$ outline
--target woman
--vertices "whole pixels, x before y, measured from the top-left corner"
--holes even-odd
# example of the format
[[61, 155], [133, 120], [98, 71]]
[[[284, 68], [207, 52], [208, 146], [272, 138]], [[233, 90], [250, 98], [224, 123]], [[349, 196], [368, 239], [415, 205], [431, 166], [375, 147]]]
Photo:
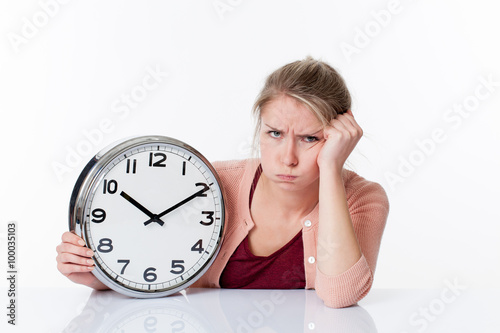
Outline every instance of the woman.
[[[351, 98], [343, 79], [329, 64], [309, 58], [283, 66], [270, 75], [254, 106], [254, 113], [257, 119], [256, 136], [260, 146], [260, 159], [213, 163], [224, 187], [228, 217], [226, 233], [219, 255], [210, 268], [193, 286], [206, 287], [275, 289], [292, 288], [315, 289], [319, 297], [330, 307], [345, 307], [354, 304], [364, 297], [371, 288], [381, 239], [390, 207], [385, 192], [379, 184], [368, 181], [343, 167], [346, 160], [363, 134], [351, 111]], [[93, 269], [92, 252], [86, 248], [82, 239], [69, 231], [62, 235], [62, 242], [57, 248], [58, 269], [71, 280], [98, 289], [107, 289], [89, 272]]]

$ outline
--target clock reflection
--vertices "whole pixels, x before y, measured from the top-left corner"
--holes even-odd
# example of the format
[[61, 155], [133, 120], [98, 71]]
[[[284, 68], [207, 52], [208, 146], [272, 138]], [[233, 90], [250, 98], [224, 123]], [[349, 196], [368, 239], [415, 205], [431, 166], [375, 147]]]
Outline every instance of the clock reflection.
[[357, 305], [342, 309], [327, 308], [312, 290], [255, 290], [188, 288], [187, 290], [167, 297], [154, 299], [136, 299], [127, 297], [112, 291], [93, 291], [81, 313], [68, 324], [63, 332], [117, 332], [121, 333], [132, 332], [235, 332], [239, 333], [256, 332], [321, 332], [370, 333], [377, 332], [374, 321], [366, 310]]
[[63, 332], [90, 332], [101, 333], [116, 332], [120, 333], [137, 332], [194, 332], [199, 333], [214, 332], [213, 328], [204, 319], [204, 315], [198, 312], [196, 308], [189, 305], [184, 293], [178, 293], [165, 298], [149, 299], [137, 299], [124, 296], [112, 291], [93, 291], [82, 312], [68, 324]]

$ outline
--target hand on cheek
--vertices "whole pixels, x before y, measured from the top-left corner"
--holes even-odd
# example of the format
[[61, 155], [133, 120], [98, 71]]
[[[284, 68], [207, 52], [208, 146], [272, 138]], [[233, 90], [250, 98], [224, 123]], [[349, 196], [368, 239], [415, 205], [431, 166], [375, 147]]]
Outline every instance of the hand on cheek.
[[318, 156], [317, 161], [320, 170], [330, 169], [339, 172], [341, 171], [346, 160], [353, 150], [363, 135], [363, 131], [354, 118], [351, 110], [349, 109], [346, 113], [339, 115], [330, 122], [330, 126], [327, 126], [324, 130], [324, 144]]

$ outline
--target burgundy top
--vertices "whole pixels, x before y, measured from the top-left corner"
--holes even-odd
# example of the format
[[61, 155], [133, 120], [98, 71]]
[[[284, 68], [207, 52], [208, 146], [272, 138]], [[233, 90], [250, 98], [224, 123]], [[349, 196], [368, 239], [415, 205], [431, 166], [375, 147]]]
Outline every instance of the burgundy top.
[[[263, 289], [304, 289], [306, 284], [305, 280], [304, 257], [302, 235], [302, 230], [296, 236], [280, 249], [268, 256], [256, 256], [251, 253], [248, 242], [248, 236], [242, 241], [230, 258], [223, 271], [219, 281], [222, 288]], [[260, 166], [255, 175], [251, 189], [249, 200], [250, 205], [253, 198], [253, 194], [262, 170]]]

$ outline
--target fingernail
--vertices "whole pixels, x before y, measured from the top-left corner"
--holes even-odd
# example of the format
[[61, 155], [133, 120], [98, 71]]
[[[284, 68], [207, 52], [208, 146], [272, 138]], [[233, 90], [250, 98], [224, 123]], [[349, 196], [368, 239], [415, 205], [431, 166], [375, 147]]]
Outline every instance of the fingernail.
[[90, 271], [94, 269], [94, 266], [87, 266], [87, 269]]
[[93, 256], [94, 254], [92, 250], [88, 250], [87, 253], [88, 256]]
[[94, 265], [94, 261], [92, 259], [88, 259], [87, 262], [89, 265]]
[[82, 246], [86, 245], [85, 244], [85, 242], [84, 241], [80, 239], [79, 241], [78, 239], [78, 244]]

